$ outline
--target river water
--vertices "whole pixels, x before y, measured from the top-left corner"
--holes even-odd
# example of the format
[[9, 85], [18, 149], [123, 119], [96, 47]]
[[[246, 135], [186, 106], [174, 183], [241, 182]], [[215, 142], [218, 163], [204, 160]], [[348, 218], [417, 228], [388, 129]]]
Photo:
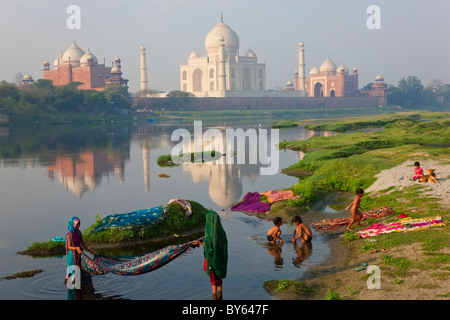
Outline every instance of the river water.
[[[185, 198], [195, 200], [219, 213], [229, 241], [228, 275], [223, 284], [224, 299], [273, 299], [262, 286], [265, 281], [275, 279], [293, 279], [301, 277], [305, 270], [324, 261], [330, 253], [325, 237], [315, 232], [311, 247], [296, 246], [289, 241], [294, 228], [288, 224], [281, 226], [285, 243], [281, 245], [269, 245], [265, 239], [267, 230], [273, 225], [271, 221], [244, 213], [231, 211], [226, 208], [242, 199], [247, 192], [274, 190], [288, 187], [298, 182], [298, 178], [282, 174], [281, 169], [297, 162], [303, 157], [303, 153], [280, 149], [278, 170], [272, 175], [261, 175], [262, 164], [186, 164], [176, 167], [159, 167], [156, 161], [160, 155], [169, 154], [177, 143], [170, 140], [175, 129], [183, 127], [193, 133], [193, 123], [172, 122], [99, 126], [61, 126], [18, 128], [0, 127], [0, 278], [22, 271], [40, 269], [44, 270], [33, 278], [0, 279], [0, 299], [45, 299], [56, 300], [67, 299], [67, 289], [63, 283], [66, 266], [65, 257], [37, 258], [16, 254], [34, 242], [50, 241], [52, 237], [65, 235], [68, 219], [73, 216], [80, 217], [82, 230], [95, 222], [95, 217], [153, 207], [166, 203], [172, 198]], [[94, 293], [100, 297], [114, 299], [150, 299], [155, 300], [178, 299], [211, 299], [211, 289], [208, 278], [203, 271], [203, 249], [197, 248], [188, 251], [167, 265], [150, 273], [137, 276], [122, 276], [111, 274], [91, 277]], [[301, 127], [279, 130], [279, 140], [304, 140], [314, 134]], [[214, 127], [225, 134], [226, 129], [255, 128], [260, 121], [239, 123], [203, 124], [203, 130]], [[160, 178], [161, 172], [170, 177]]]

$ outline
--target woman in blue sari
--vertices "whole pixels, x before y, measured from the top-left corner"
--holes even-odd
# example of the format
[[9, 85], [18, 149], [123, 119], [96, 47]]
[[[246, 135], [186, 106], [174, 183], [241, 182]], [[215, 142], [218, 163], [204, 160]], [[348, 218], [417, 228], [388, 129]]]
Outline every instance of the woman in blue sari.
[[76, 217], [72, 217], [68, 223], [68, 231], [66, 235], [66, 260], [68, 268], [66, 274], [65, 281], [73, 274], [74, 270], [70, 266], [75, 266], [81, 269], [81, 254], [84, 248], [85, 249], [91, 252], [95, 255], [99, 255], [96, 251], [89, 248], [83, 240], [82, 234], [79, 229], [80, 225], [80, 219]]

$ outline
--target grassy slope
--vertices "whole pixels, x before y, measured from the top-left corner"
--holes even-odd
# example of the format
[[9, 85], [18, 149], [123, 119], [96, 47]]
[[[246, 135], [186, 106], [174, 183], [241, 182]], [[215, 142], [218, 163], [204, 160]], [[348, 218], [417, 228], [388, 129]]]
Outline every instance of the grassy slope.
[[[420, 118], [431, 120], [423, 122], [418, 119], [402, 119], [386, 124], [386, 129], [375, 133], [366, 133], [360, 132], [332, 137], [316, 137], [303, 141], [288, 141], [281, 145], [292, 149], [309, 151], [303, 160], [294, 165], [290, 169], [302, 168], [313, 171], [312, 175], [292, 186], [292, 191], [309, 197], [312, 202], [321, 193], [341, 190], [352, 191], [359, 187], [366, 188], [375, 181], [374, 176], [382, 170], [392, 168], [417, 155], [421, 157], [436, 160], [444, 164], [450, 164], [450, 125], [450, 113], [426, 114]], [[415, 232], [385, 234], [377, 237], [377, 242], [368, 242], [357, 237], [355, 233], [345, 232], [345, 238], [353, 254], [346, 259], [358, 259], [362, 252], [367, 252], [372, 249], [379, 250], [386, 247], [391, 253], [382, 255], [378, 263], [386, 277], [391, 277], [395, 283], [403, 283], [415, 269], [424, 272], [425, 276], [436, 277], [448, 281], [450, 274], [448, 249], [450, 245], [448, 208], [442, 206], [436, 198], [422, 195], [423, 184], [400, 189], [392, 188], [381, 190], [378, 194], [366, 194], [362, 200], [362, 207], [375, 209], [384, 206], [391, 206], [398, 212], [406, 213], [411, 218], [441, 215], [447, 226]], [[412, 260], [407, 256], [402, 256], [403, 249], [419, 245], [423, 251], [419, 258]], [[321, 129], [326, 130], [341, 127], [339, 123], [331, 123], [327, 125], [321, 125]], [[283, 280], [266, 282], [266, 288], [279, 287]], [[430, 293], [434, 297], [449, 297], [450, 292], [442, 292], [438, 294]], [[398, 220], [397, 216], [386, 218], [385, 223]], [[331, 295], [340, 296], [328, 288], [327, 300]], [[437, 291], [436, 286], [430, 283], [428, 289]], [[305, 200], [298, 206], [307, 206], [310, 202]], [[367, 227], [367, 224], [354, 229], [360, 230]], [[440, 148], [429, 144], [444, 144]], [[360, 124], [354, 127], [365, 127], [364, 122]], [[353, 127], [348, 125], [349, 119], [344, 126]], [[367, 277], [361, 279], [363, 284]], [[366, 122], [373, 122], [372, 118]], [[368, 221], [369, 225], [375, 221]], [[354, 292], [357, 298], [358, 292]]]

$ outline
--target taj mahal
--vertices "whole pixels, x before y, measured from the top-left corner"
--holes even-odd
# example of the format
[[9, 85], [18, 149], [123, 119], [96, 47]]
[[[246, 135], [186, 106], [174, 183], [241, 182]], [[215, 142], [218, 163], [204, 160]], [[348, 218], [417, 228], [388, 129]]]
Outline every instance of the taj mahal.
[[[305, 45], [301, 40], [298, 46], [298, 69], [294, 71], [292, 81], [287, 81], [285, 89], [277, 90], [266, 90], [266, 62], [259, 61], [256, 52], [249, 48], [242, 57], [239, 52], [240, 42], [237, 33], [224, 22], [222, 15], [219, 23], [208, 32], [204, 41], [206, 55], [202, 56], [196, 49], [188, 55], [186, 65], [180, 60], [180, 90], [198, 98], [259, 98], [263, 97], [280, 98], [331, 98], [344, 97], [348, 98], [369, 97], [386, 97], [386, 87], [381, 76], [377, 76], [372, 90], [366, 90], [362, 91], [358, 89], [358, 71], [355, 66], [350, 73], [347, 67], [342, 64], [338, 67], [328, 57], [318, 69], [316, 65], [306, 74], [305, 67]], [[147, 82], [145, 52], [145, 48], [141, 45], [141, 92], [147, 92]]]
[[[191, 94], [196, 97], [202, 98], [207, 97], [222, 98], [231, 97], [235, 98], [250, 97], [286, 96], [295, 97], [306, 97], [306, 89], [294, 91], [275, 91], [266, 89], [266, 63], [259, 61], [255, 51], [248, 49], [242, 57], [239, 53], [240, 41], [236, 32], [225, 23], [222, 16], [220, 22], [208, 32], [204, 41], [206, 54], [202, 56], [198, 51], [194, 50], [187, 56], [187, 64], [180, 63], [180, 90]], [[147, 83], [145, 53], [145, 48], [141, 46], [141, 92], [147, 91]], [[299, 68], [300, 74], [304, 74], [304, 61]]]
[[195, 50], [189, 54], [187, 64], [185, 65], [180, 64], [180, 75], [181, 91], [193, 93], [196, 97], [223, 97], [230, 96], [231, 93], [260, 92], [266, 90], [266, 64], [259, 62], [255, 52], [250, 49], [246, 52], [244, 56], [239, 56], [239, 36], [222, 20], [206, 35], [205, 42], [206, 56], [203, 57]]

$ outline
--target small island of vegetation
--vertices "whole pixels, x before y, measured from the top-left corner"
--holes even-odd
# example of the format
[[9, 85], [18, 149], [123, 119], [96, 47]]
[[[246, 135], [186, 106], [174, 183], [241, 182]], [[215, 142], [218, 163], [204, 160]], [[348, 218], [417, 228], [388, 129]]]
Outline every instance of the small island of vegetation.
[[[103, 250], [108, 250], [119, 249], [126, 247], [128, 248], [145, 244], [151, 244], [164, 243], [170, 241], [184, 241], [188, 239], [192, 240], [198, 236], [203, 234], [206, 217], [206, 214], [209, 210], [199, 203], [195, 201], [189, 200], [192, 207], [192, 214], [188, 216], [180, 204], [176, 203], [167, 204], [169, 211], [165, 219], [152, 227], [139, 229], [131, 228], [121, 230], [117, 229], [110, 229], [89, 234], [89, 230], [102, 223], [103, 219], [97, 215], [97, 219], [94, 224], [83, 230], [83, 240], [93, 248]], [[52, 256], [65, 255], [65, 241], [49, 241], [43, 242], [34, 242], [25, 250], [17, 253], [21, 254], [35, 256]]]

